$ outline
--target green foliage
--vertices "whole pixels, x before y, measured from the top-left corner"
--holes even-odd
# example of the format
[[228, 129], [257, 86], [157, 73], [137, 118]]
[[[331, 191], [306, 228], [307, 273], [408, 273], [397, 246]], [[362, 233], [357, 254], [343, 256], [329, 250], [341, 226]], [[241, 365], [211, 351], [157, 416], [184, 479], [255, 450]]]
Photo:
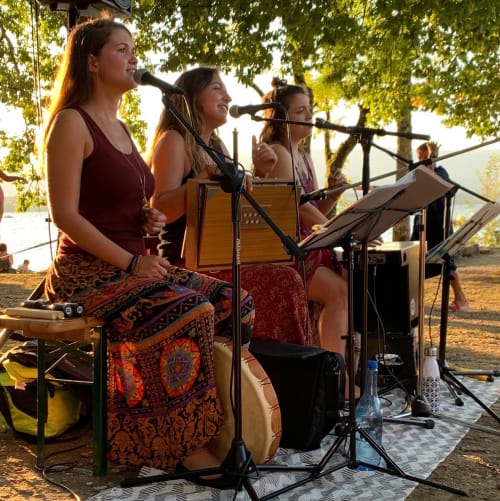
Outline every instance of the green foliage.
[[[490, 201], [500, 203], [500, 154], [492, 154], [489, 159], [488, 163], [480, 173], [478, 174], [481, 186], [481, 194]], [[471, 240], [485, 246], [498, 246], [500, 242], [500, 221], [498, 217], [489, 223], [479, 232]]]
[[[270, 3], [251, 0], [214, 0], [210, 2], [140, 0], [134, 3], [132, 17], [124, 21], [135, 34], [136, 52], [142, 65], [159, 72], [178, 71], [197, 64], [215, 65], [226, 71], [234, 71], [241, 82], [254, 87], [254, 77], [279, 66], [280, 74], [303, 78], [313, 87], [317, 109], [330, 110], [341, 100], [360, 106], [366, 126], [379, 127], [394, 121], [402, 122], [410, 116], [412, 110], [431, 110], [443, 116], [447, 124], [464, 126], [468, 133], [485, 137], [498, 134], [500, 112], [499, 3], [485, 0], [444, 0], [437, 2], [426, 0], [336, 0], [276, 0]], [[67, 35], [67, 15], [40, 6], [36, 0], [0, 0], [0, 110], [6, 109], [21, 117], [24, 127], [16, 132], [8, 122], [0, 121], [0, 150], [4, 156], [2, 166], [6, 171], [27, 174], [36, 186], [39, 180], [37, 165], [31, 152], [41, 121], [43, 108]], [[124, 105], [124, 116], [142, 150], [146, 143], [145, 124], [140, 115], [140, 102], [136, 93], [131, 93]], [[31, 192], [25, 192], [22, 207], [35, 203]]]

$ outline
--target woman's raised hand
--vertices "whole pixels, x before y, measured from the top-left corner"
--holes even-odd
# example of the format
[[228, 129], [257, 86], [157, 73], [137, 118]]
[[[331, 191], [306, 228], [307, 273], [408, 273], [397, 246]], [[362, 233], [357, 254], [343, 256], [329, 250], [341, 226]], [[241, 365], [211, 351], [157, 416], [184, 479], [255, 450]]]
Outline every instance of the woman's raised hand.
[[254, 165], [256, 169], [266, 177], [267, 177], [274, 168], [277, 162], [277, 156], [275, 152], [267, 143], [263, 142], [257, 142], [257, 138], [253, 134], [252, 139], [252, 160]]
[[145, 233], [150, 235], [154, 235], [158, 234], [166, 223], [166, 218], [165, 214], [156, 209], [152, 207], [143, 207], [143, 229]]

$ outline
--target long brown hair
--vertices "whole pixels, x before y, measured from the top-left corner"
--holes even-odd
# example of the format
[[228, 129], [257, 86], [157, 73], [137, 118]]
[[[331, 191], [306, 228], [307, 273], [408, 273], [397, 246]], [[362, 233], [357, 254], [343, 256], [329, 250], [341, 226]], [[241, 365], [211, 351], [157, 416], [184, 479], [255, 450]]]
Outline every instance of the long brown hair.
[[122, 29], [131, 35], [129, 30], [123, 25], [110, 19], [99, 19], [77, 24], [70, 32], [63, 56], [54, 83], [48, 113], [48, 117], [44, 132], [44, 144], [51, 125], [57, 113], [63, 109], [78, 106], [88, 101], [92, 93], [92, 82], [90, 73], [88, 69], [88, 58], [91, 54], [97, 56], [103, 47], [109, 40], [114, 29]]
[[271, 121], [266, 121], [260, 135], [260, 140], [269, 143], [274, 143], [287, 144], [287, 131], [285, 123], [278, 121], [287, 119], [286, 109], [288, 110], [293, 97], [298, 94], [304, 94], [309, 96], [307, 89], [301, 86], [295, 85], [289, 85], [284, 81], [275, 77], [272, 81], [273, 90], [264, 95], [262, 99], [263, 103], [277, 102], [284, 106], [264, 110], [264, 117]]
[[[184, 96], [177, 95], [173, 95], [169, 98], [172, 104], [176, 109], [193, 127], [197, 133], [201, 133], [204, 127], [204, 121], [203, 114], [198, 105], [197, 100], [198, 95], [206, 88], [210, 85], [214, 77], [219, 75], [218, 69], [214, 67], [203, 66], [182, 73], [175, 82], [176, 85], [184, 90]], [[167, 130], [176, 130], [181, 134], [185, 141], [188, 155], [190, 155], [193, 169], [196, 175], [202, 171], [206, 163], [204, 158], [202, 149], [197, 145], [194, 137], [178, 121], [168, 108], [164, 107], [159, 119], [148, 154], [148, 163], [151, 164], [153, 153], [156, 146]], [[220, 139], [215, 131], [211, 134], [210, 145], [220, 144]]]

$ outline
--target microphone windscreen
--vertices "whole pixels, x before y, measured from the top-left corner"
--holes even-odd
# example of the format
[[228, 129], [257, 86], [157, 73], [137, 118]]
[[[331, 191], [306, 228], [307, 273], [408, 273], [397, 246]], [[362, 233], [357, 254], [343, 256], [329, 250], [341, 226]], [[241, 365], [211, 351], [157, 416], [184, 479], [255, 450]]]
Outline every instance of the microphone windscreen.
[[144, 76], [149, 73], [146, 69], [142, 68], [135, 70], [134, 75], [133, 77], [135, 82], [140, 85], [143, 85], [144, 82], [143, 81]]

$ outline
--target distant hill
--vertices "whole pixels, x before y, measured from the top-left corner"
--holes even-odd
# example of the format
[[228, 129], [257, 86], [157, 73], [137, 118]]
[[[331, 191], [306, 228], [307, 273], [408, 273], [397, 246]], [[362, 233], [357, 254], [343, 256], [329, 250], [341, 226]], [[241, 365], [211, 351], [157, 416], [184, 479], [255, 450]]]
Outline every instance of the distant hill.
[[[487, 164], [492, 154], [500, 155], [500, 150], [482, 149], [472, 151], [448, 158], [439, 163], [447, 170], [453, 182], [470, 191], [480, 194], [481, 189], [479, 175]], [[369, 160], [370, 178], [393, 172], [397, 169], [396, 160], [384, 152], [372, 147]], [[363, 169], [363, 156], [361, 147], [357, 146], [349, 158], [345, 172], [349, 178], [351, 183], [356, 183], [362, 181]], [[458, 200], [466, 199], [473, 201], [476, 197], [460, 189], [456, 196]], [[396, 179], [393, 175], [377, 181], [372, 184], [391, 184]], [[314, 152], [315, 165], [320, 166], [324, 165], [322, 153]], [[322, 186], [325, 174], [324, 167], [317, 169], [318, 181]], [[441, 151], [441, 157], [453, 152]]]

